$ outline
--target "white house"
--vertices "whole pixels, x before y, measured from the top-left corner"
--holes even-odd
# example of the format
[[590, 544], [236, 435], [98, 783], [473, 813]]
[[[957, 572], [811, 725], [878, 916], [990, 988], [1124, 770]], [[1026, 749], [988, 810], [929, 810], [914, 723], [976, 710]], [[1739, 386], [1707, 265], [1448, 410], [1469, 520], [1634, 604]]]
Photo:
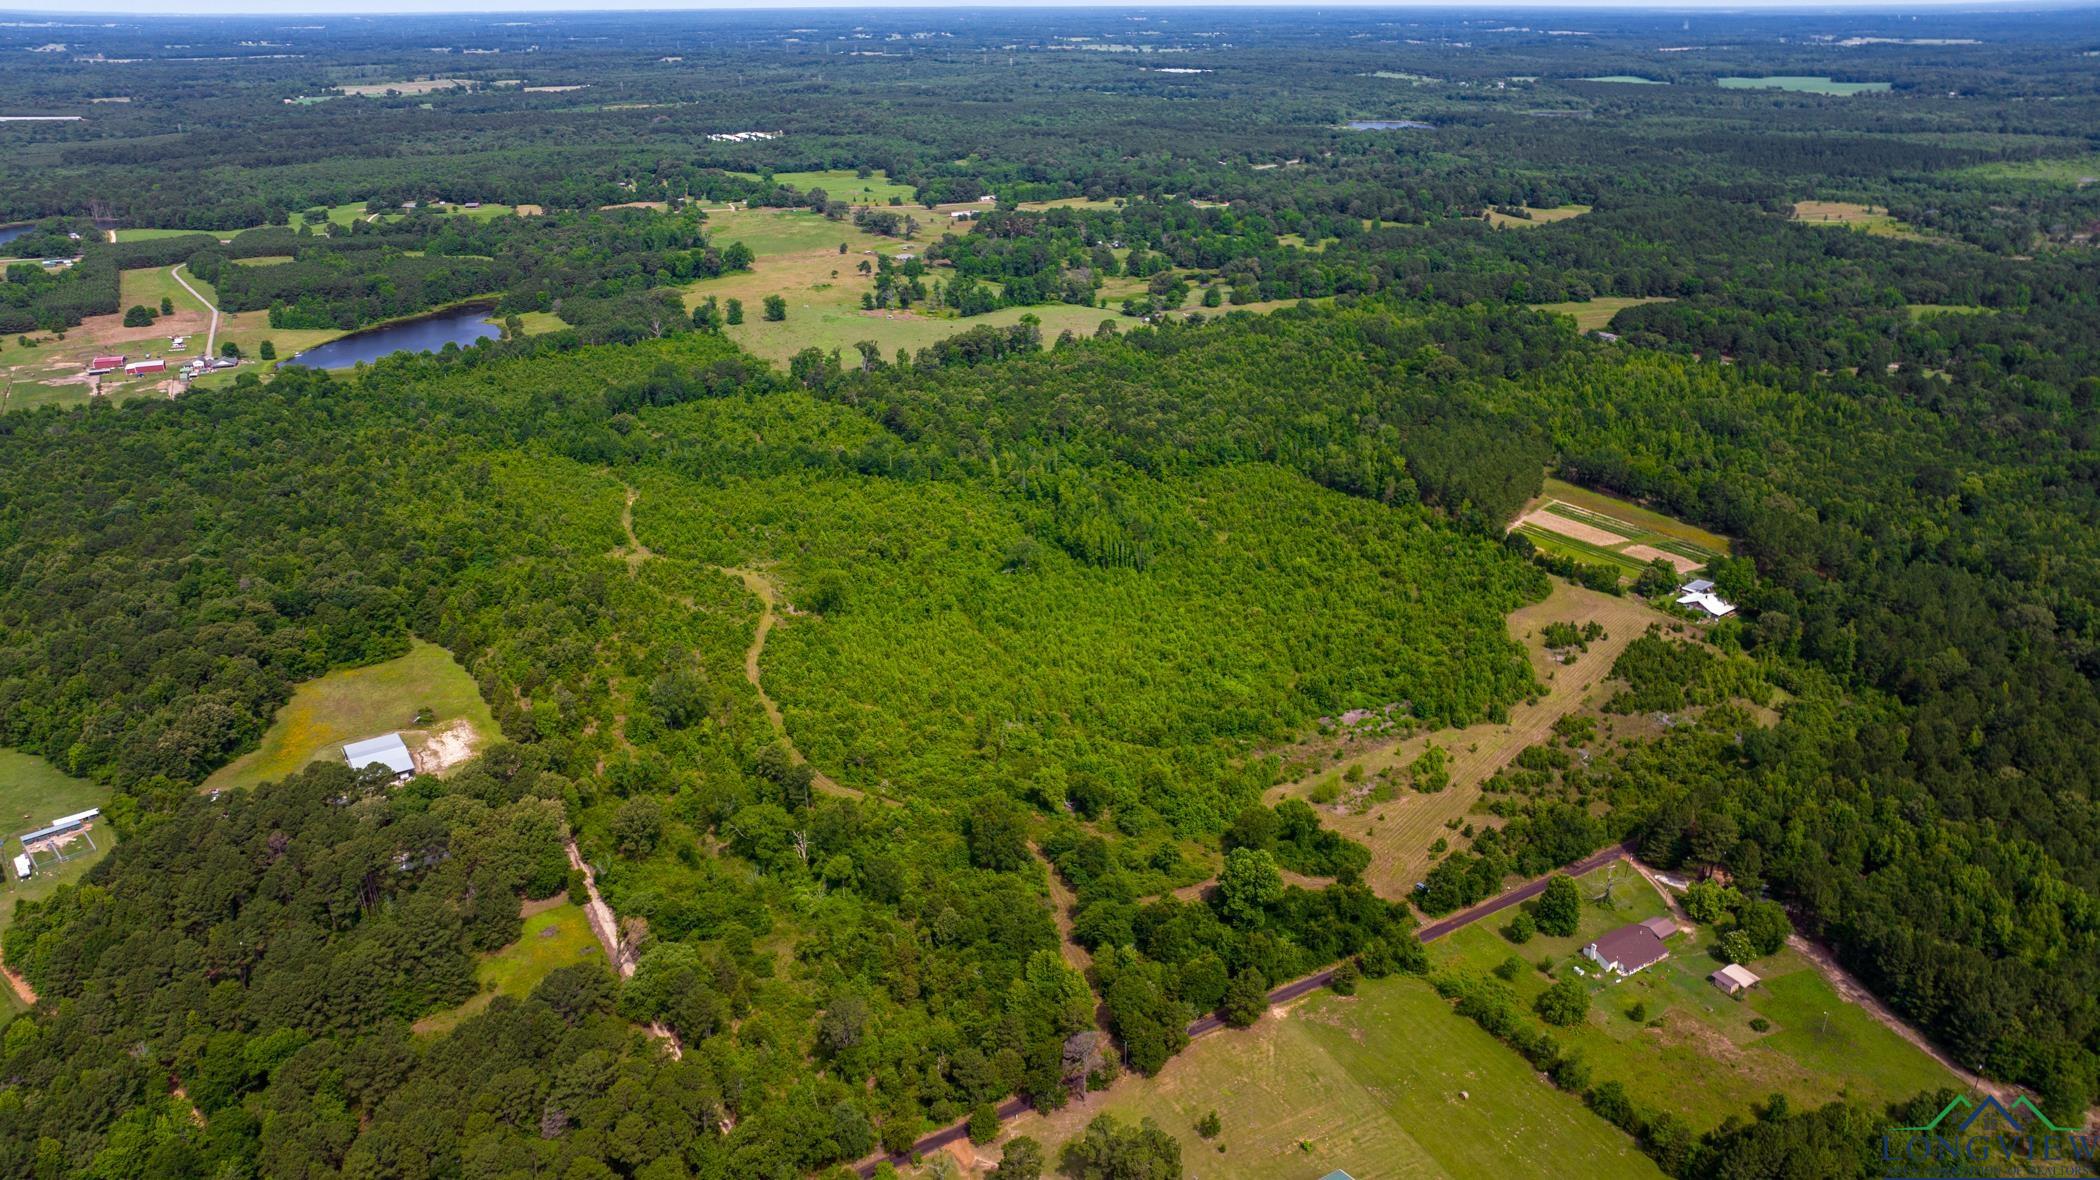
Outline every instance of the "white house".
[[375, 766], [383, 767], [391, 772], [397, 782], [415, 774], [415, 762], [400, 734], [394, 733], [379, 737], [348, 744], [343, 748], [346, 761], [353, 770], [363, 770]]
[[1714, 582], [1706, 579], [1695, 579], [1681, 586], [1676, 603], [1703, 611], [1711, 618], [1722, 618], [1735, 613], [1735, 605], [1720, 598], [1715, 592]]

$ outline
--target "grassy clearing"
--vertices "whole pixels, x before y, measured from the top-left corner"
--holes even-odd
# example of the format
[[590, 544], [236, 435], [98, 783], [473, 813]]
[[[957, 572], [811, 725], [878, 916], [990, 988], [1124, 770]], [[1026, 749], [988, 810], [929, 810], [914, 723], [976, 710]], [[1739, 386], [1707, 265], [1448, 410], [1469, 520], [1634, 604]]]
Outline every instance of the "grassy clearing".
[[1529, 219], [1511, 216], [1492, 210], [1487, 211], [1486, 220], [1496, 228], [1529, 228], [1571, 219], [1591, 212], [1591, 206], [1579, 204], [1561, 206], [1546, 208], [1522, 206], [1530, 215]]
[[[111, 794], [107, 787], [68, 775], [38, 757], [0, 747], [0, 829], [7, 836], [0, 844], [8, 862], [4, 892], [0, 892], [0, 933], [13, 921], [17, 901], [43, 899], [63, 884], [75, 882], [106, 855], [116, 839], [108, 824], [97, 824], [90, 834], [97, 848], [55, 867], [43, 868], [28, 882], [15, 881], [11, 861], [22, 849], [15, 836], [45, 825], [54, 818], [105, 805]], [[12, 996], [12, 991], [0, 986], [0, 996]]]
[[1888, 92], [1893, 85], [1888, 82], [1840, 82], [1825, 76], [1762, 76], [1758, 77], [1725, 77], [1715, 80], [1718, 86], [1728, 89], [1774, 89], [1793, 92], [1838, 96], [1850, 96], [1862, 93]]
[[2100, 152], [2067, 158], [1995, 163], [1964, 169], [1961, 175], [1985, 179], [2025, 181], [2079, 187], [2100, 182]]
[[[1789, 948], [1749, 965], [1765, 981], [1741, 1000], [1730, 999], [1706, 980], [1721, 965], [1711, 952], [1715, 932], [1702, 928], [1670, 939], [1671, 958], [1628, 979], [1609, 982], [1587, 975], [1593, 1002], [1587, 1022], [1559, 1034], [1588, 1060], [1598, 1080], [1619, 1080], [1639, 1103], [1680, 1114], [1701, 1132], [1777, 1092], [1802, 1108], [1849, 1096], [1877, 1106], [1942, 1086], [1960, 1087], [1960, 1082], [1920, 1050], [1841, 997], [1811, 963]], [[1499, 934], [1503, 921], [1478, 922], [1430, 945], [1436, 964], [1482, 974], [1515, 954], [1529, 966], [1550, 955], [1556, 972], [1567, 969], [1583, 945], [1612, 928], [1671, 912], [1658, 890], [1627, 865], [1597, 870], [1579, 882], [1588, 899], [1577, 935], [1566, 938], [1539, 937], [1517, 948]], [[1552, 978], [1528, 966], [1512, 983], [1525, 1005], [1548, 987]], [[1610, 883], [1612, 909], [1596, 902]], [[1639, 1023], [1627, 1016], [1636, 1003], [1644, 1007]], [[1763, 1033], [1749, 1026], [1754, 1017], [1769, 1022]]]
[[[1627, 1137], [1542, 1079], [1517, 1055], [1456, 1014], [1419, 978], [1366, 981], [1354, 999], [1321, 993], [1245, 1031], [1216, 1034], [1193, 1044], [1153, 1078], [1129, 1077], [1110, 1090], [1049, 1117], [1031, 1113], [1011, 1124], [1012, 1133], [1034, 1135], [1052, 1151], [1103, 1110], [1128, 1120], [1149, 1116], [1181, 1140], [1186, 1173], [1192, 1177], [1232, 1177], [1244, 1180], [1305, 1180], [1341, 1167], [1359, 1180], [1438, 1176], [1653, 1177], [1661, 1174]], [[1224, 1129], [1214, 1142], [1198, 1138], [1192, 1126], [1214, 1108]], [[998, 1148], [986, 1147], [984, 1162], [996, 1161]]]
[[1794, 220], [1820, 225], [1839, 225], [1876, 235], [1922, 241], [1934, 239], [1891, 215], [1885, 207], [1838, 201], [1797, 201], [1794, 207]]
[[520, 938], [509, 946], [484, 956], [477, 968], [478, 993], [458, 1007], [424, 1017], [412, 1026], [418, 1035], [448, 1032], [466, 1019], [484, 1009], [498, 994], [523, 999], [553, 970], [603, 955], [581, 906], [565, 901], [526, 916]]
[[[97, 387], [83, 376], [92, 357], [107, 354], [123, 355], [134, 361], [160, 356], [174, 362], [202, 351], [210, 317], [204, 305], [173, 280], [168, 267], [135, 269], [120, 273], [120, 308], [142, 305], [158, 313], [162, 297], [169, 298], [175, 310], [146, 327], [125, 328], [121, 314], [89, 317], [63, 335], [40, 333], [30, 337], [36, 342], [26, 348], [12, 339], [0, 343], [0, 388], [6, 389], [3, 409], [11, 411], [50, 405], [80, 405], [89, 402], [92, 390], [99, 388], [101, 397], [117, 402], [144, 396], [165, 396], [174, 373], [127, 378], [121, 372], [103, 377]], [[187, 353], [169, 353], [172, 337], [188, 334], [194, 339]]]
[[1660, 297], [1623, 297], [1601, 296], [1582, 302], [1568, 302], [1533, 305], [1534, 309], [1567, 316], [1575, 320], [1577, 330], [1583, 332], [1607, 328], [1618, 312], [1629, 307], [1672, 300]]
[[[336, 756], [338, 746], [350, 741], [402, 730], [412, 749], [423, 734], [456, 720], [466, 720], [485, 743], [500, 734], [470, 675], [442, 647], [415, 640], [408, 655], [376, 665], [337, 671], [299, 686], [264, 736], [258, 748], [217, 771], [203, 784], [206, 789], [241, 788], [279, 779], [320, 758]], [[429, 708], [433, 717], [427, 725], [417, 725], [418, 710]]]
[[154, 228], [125, 228], [114, 231], [118, 242], [128, 242], [154, 240], [183, 236], [199, 233], [208, 233], [223, 239], [230, 239], [246, 229], [264, 227], [244, 227], [239, 229], [198, 230]]
[[1636, 85], [1669, 85], [1663, 81], [1635, 75], [1620, 74], [1614, 75], [1584, 77], [1581, 81], [1596, 83], [1606, 83]]
[[[1320, 808], [1323, 825], [1367, 845], [1373, 856], [1363, 880], [1384, 898], [1404, 899], [1439, 857], [1429, 850], [1439, 838], [1464, 846], [1451, 824], [1500, 822], [1477, 810], [1483, 783], [1527, 747], [1547, 740], [1560, 717], [1601, 703], [1608, 674], [1619, 653], [1652, 624], [1679, 625], [1635, 598], [1611, 596], [1556, 580], [1548, 598], [1513, 612], [1507, 621], [1510, 636], [1523, 645], [1542, 693], [1511, 708], [1508, 723], [1486, 722], [1370, 744], [1297, 752], [1301, 762], [1310, 757], [1318, 768], [1268, 792], [1270, 804], [1286, 796], [1303, 797], [1351, 772], [1367, 785], [1389, 770], [1398, 776], [1433, 743], [1448, 752], [1451, 781], [1442, 792], [1423, 794], [1403, 789], [1396, 798], [1356, 811], [1344, 803]], [[1558, 663], [1545, 649], [1541, 633], [1546, 623], [1566, 621], [1579, 625], [1595, 620], [1607, 634], [1569, 664]]]

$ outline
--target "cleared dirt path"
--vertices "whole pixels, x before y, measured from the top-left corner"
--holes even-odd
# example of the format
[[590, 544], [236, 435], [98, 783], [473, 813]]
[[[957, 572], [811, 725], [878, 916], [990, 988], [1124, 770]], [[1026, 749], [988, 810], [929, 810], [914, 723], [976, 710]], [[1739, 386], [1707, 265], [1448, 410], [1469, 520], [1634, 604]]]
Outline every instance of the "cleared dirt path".
[[38, 1001], [37, 993], [24, 977], [0, 963], [0, 976], [4, 976], [7, 983], [24, 1005], [34, 1007]]
[[207, 334], [207, 342], [203, 356], [210, 358], [217, 356], [216, 343], [216, 335], [220, 321], [220, 312], [216, 305], [206, 298], [182, 276], [183, 264], [177, 264], [169, 270], [171, 277], [210, 311], [210, 322]]
[[[623, 979], [635, 974], [637, 958], [633, 947], [626, 945], [619, 935], [618, 921], [610, 906], [604, 902], [596, 888], [594, 871], [582, 857], [572, 835], [564, 844], [571, 867], [583, 873], [587, 897], [581, 902], [588, 921], [610, 963]], [[665, 1042], [673, 1059], [682, 1058], [682, 1044], [674, 1032], [661, 1024], [652, 1023], [646, 1027], [651, 1035]]]
[[[1462, 826], [1480, 797], [1482, 784], [1529, 746], [1547, 741], [1557, 720], [1603, 700], [1603, 687], [1618, 656], [1652, 624], [1669, 625], [1676, 621], [1638, 600], [1591, 591], [1556, 579], [1549, 597], [1511, 613], [1507, 626], [1512, 639], [1523, 645], [1543, 692], [1533, 701], [1514, 704], [1505, 723], [1484, 722], [1461, 728], [1349, 746], [1340, 762], [1269, 790], [1264, 799], [1272, 805], [1286, 797], [1300, 797], [1352, 765], [1362, 767], [1365, 787], [1384, 769], [1399, 775], [1433, 743], [1447, 752], [1450, 783], [1441, 793], [1421, 794], [1404, 789], [1398, 797], [1355, 814], [1340, 808], [1321, 808], [1322, 825], [1365, 844], [1373, 854], [1364, 882], [1387, 899], [1403, 900], [1435, 861], [1428, 850], [1439, 837], [1457, 842], [1452, 821]], [[1607, 634], [1561, 664], [1545, 648], [1539, 634], [1548, 622], [1599, 622]], [[1490, 817], [1472, 816], [1473, 823], [1494, 823]]]

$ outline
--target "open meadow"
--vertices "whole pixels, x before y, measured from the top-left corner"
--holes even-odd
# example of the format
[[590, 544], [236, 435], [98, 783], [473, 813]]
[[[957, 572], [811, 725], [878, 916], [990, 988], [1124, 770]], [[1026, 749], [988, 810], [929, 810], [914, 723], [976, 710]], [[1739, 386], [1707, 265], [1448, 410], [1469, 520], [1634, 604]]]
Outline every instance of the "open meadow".
[[[1307, 1180], [1341, 1168], [1358, 1180], [1411, 1180], [1418, 1177], [1477, 1176], [1628, 1180], [1662, 1175], [1628, 1137], [1539, 1076], [1521, 1057], [1459, 1015], [1420, 978], [1397, 977], [1363, 982], [1357, 996], [1345, 998], [1324, 991], [1268, 1015], [1251, 1029], [1221, 1032], [1198, 1040], [1151, 1079], [1133, 1075], [1050, 1116], [1030, 1113], [1009, 1124], [1009, 1133], [1034, 1136], [1052, 1151], [1104, 1111], [1130, 1122], [1148, 1116], [1180, 1141], [1187, 1180]], [[1215, 1109], [1223, 1127], [1214, 1141], [1199, 1137], [1194, 1124]], [[958, 1155], [996, 1163], [998, 1146], [973, 1149], [964, 1143]]]
[[405, 656], [368, 667], [339, 670], [299, 686], [278, 714], [257, 749], [222, 767], [202, 784], [205, 790], [243, 788], [283, 778], [317, 759], [336, 756], [344, 743], [400, 731], [413, 751], [419, 744], [464, 722], [471, 732], [470, 747], [478, 749], [501, 736], [471, 677], [443, 648], [417, 639]]
[[1724, 77], [1716, 79], [1716, 84], [1725, 89], [1770, 89], [1811, 94], [1846, 97], [1864, 93], [1879, 93], [1891, 90], [1892, 84], [1886, 81], [1854, 82], [1837, 81], [1827, 76], [1771, 75], [1756, 77]]

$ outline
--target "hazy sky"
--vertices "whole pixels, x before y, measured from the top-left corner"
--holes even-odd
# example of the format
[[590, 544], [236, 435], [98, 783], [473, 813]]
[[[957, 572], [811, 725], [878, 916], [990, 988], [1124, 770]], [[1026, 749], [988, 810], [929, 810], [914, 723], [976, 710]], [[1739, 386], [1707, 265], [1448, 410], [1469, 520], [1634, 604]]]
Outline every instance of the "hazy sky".
[[[976, 9], [1021, 9], [1037, 7], [1125, 7], [1150, 9], [1192, 7], [1416, 7], [1502, 11], [1529, 8], [1570, 9], [1638, 9], [1713, 15], [1750, 10], [1798, 10], [1827, 12], [1868, 9], [1884, 11], [2079, 7], [2078, 0], [1811, 0], [1729, 0], [1725, 3], [1679, 0], [1503, 0], [1492, 3], [1456, 3], [1449, 0], [1155, 0], [1143, 4], [1124, 0], [851, 0], [763, 0], [757, 4], [732, 0], [89, 0], [65, 6], [64, 15], [77, 19], [94, 12], [166, 15], [220, 14], [287, 16], [305, 13], [371, 14], [380, 13], [415, 13], [420, 14], [640, 10], [759, 10], [773, 8], [834, 9], [966, 7]], [[0, 0], [0, 12], [58, 12], [53, 0]]]

